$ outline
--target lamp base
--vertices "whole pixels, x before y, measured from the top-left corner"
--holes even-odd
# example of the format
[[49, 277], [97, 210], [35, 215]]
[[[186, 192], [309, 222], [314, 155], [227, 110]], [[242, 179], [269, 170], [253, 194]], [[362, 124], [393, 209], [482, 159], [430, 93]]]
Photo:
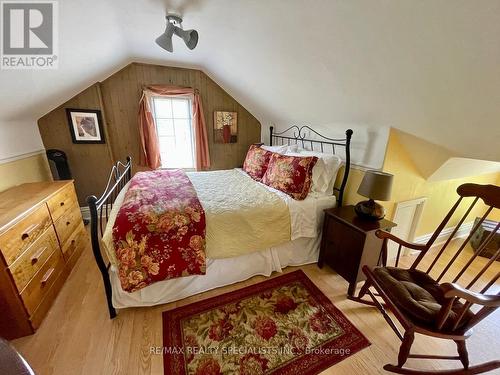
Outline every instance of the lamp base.
[[385, 208], [373, 200], [371, 199], [369, 200], [360, 202], [355, 205], [355, 211], [358, 216], [364, 219], [373, 220], [380, 220], [384, 218], [386, 213]]

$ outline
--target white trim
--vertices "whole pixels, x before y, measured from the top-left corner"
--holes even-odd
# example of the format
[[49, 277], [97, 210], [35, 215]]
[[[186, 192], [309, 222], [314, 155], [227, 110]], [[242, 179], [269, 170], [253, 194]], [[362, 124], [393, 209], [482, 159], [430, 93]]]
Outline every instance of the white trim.
[[416, 206], [415, 213], [411, 224], [410, 229], [408, 236], [407, 241], [412, 242], [415, 237], [415, 232], [417, 227], [420, 222], [421, 217], [423, 212], [424, 206], [427, 199], [426, 197], [423, 197], [410, 200], [398, 202], [396, 203], [393, 215], [393, 221], [397, 216], [399, 209], [408, 207], [412, 206]]
[[45, 149], [42, 149], [38, 150], [13, 156], [0, 159], [0, 164], [4, 164], [15, 161], [31, 157], [36, 155], [43, 154], [45, 153]]
[[[454, 226], [443, 229], [434, 243], [433, 246], [436, 246], [444, 243], [450, 236], [454, 230], [455, 226]], [[474, 221], [470, 221], [461, 225], [454, 237], [455, 238], [462, 238], [467, 236], [470, 232], [473, 226]], [[433, 233], [428, 233], [430, 234], [423, 235], [415, 238], [414, 243], [421, 244], [426, 244], [431, 237]]]
[[[410, 229], [408, 234], [408, 238], [402, 238], [409, 242], [414, 242], [415, 234], [416, 229], [419, 225], [427, 197], [421, 197], [414, 199], [405, 201], [397, 202], [395, 206], [394, 212], [392, 217], [392, 221], [396, 222], [395, 218], [397, 217], [398, 211], [402, 208], [410, 207], [415, 205], [415, 212], [410, 225]], [[402, 255], [406, 255], [410, 254], [410, 249], [405, 248]]]

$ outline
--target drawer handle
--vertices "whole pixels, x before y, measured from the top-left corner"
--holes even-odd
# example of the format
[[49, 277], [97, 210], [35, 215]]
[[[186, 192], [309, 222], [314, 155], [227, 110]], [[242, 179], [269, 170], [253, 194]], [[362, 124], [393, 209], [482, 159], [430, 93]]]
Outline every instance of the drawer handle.
[[61, 207], [65, 205], [65, 202], [60, 202], [60, 205]]
[[31, 258], [31, 264], [34, 265], [37, 263], [40, 257], [47, 248], [46, 246], [42, 248]]
[[51, 268], [45, 273], [40, 283], [42, 287], [44, 287], [52, 275], [55, 270], [55, 268]]
[[22, 240], [26, 240], [35, 229], [39, 227], [40, 224], [38, 223], [34, 224], [33, 224], [24, 230], [22, 235], [21, 238]]

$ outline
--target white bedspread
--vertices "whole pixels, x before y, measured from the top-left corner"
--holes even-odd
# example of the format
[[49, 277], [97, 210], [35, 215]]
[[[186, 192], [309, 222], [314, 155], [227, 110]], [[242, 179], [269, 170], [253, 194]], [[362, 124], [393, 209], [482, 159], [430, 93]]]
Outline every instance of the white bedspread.
[[290, 241], [291, 235], [290, 215], [287, 205], [284, 200], [261, 184], [257, 183], [247, 175], [232, 169], [204, 172], [197, 172], [187, 173], [195, 189], [206, 216], [206, 256], [211, 259], [228, 258], [242, 255]]

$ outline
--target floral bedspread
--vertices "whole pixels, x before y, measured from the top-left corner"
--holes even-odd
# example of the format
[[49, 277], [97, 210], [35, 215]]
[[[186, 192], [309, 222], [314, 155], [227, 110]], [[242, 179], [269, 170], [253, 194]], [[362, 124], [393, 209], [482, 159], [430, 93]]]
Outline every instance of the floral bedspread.
[[113, 227], [113, 239], [122, 289], [128, 292], [132, 292], [158, 281], [184, 276], [205, 274], [205, 239], [206, 227], [205, 214], [192, 183], [183, 170], [160, 170], [148, 172], [139, 172], [131, 180]]

